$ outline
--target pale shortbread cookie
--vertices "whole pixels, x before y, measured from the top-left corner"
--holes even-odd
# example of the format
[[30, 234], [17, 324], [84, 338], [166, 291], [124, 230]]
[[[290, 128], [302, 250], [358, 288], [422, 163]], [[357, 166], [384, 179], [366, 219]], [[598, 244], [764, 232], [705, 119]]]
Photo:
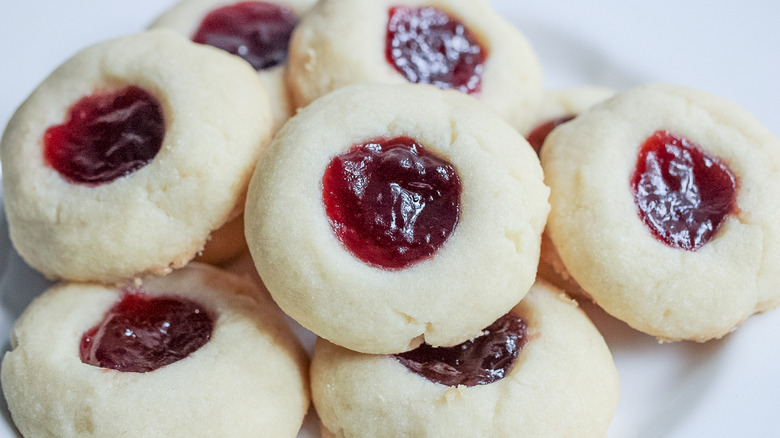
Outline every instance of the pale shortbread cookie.
[[[543, 98], [532, 129], [526, 133], [526, 137], [536, 128], [548, 122], [567, 117], [573, 117], [582, 112], [614, 95], [616, 91], [607, 87], [587, 86], [545, 91]], [[569, 294], [580, 295], [587, 295], [579, 286], [567, 271], [546, 231], [542, 237], [540, 260], [537, 275], [563, 289]]]
[[404, 83], [408, 81], [384, 58], [389, 8], [395, 6], [434, 6], [461, 20], [487, 52], [487, 57], [482, 75], [481, 91], [473, 95], [495, 110], [513, 126], [523, 131], [530, 126], [542, 95], [542, 78], [540, 65], [532, 49], [522, 34], [494, 11], [487, 0], [325, 0], [318, 3], [304, 19], [294, 33], [290, 48], [288, 79], [293, 101], [298, 107], [305, 106], [316, 98], [334, 89], [357, 82]]
[[[539, 160], [520, 134], [477, 100], [456, 91], [441, 91], [431, 86], [360, 84], [337, 90], [300, 111], [279, 132], [256, 169], [248, 193], [245, 213], [247, 240], [258, 271], [281, 308], [308, 329], [337, 344], [366, 353], [393, 353], [411, 349], [424, 340], [433, 345], [453, 345], [470, 338], [510, 309], [523, 297], [535, 278], [541, 235], [549, 208]], [[369, 266], [351, 254], [334, 234], [323, 203], [323, 175], [332, 158], [369, 139], [405, 137], [417, 139], [424, 148], [451, 162], [461, 179], [460, 218], [455, 230], [434, 257], [404, 269], [390, 271]]]
[[[210, 12], [218, 8], [241, 2], [230, 0], [182, 0], [165, 12], [152, 23], [150, 28], [168, 28], [188, 37], [192, 37], [198, 28], [204, 17]], [[285, 81], [286, 64], [276, 66], [260, 71], [259, 75], [269, 93], [274, 121], [274, 131], [278, 130], [281, 126], [293, 113], [293, 108], [290, 102]], [[317, 0], [261, 0], [266, 3], [278, 4], [290, 8], [300, 17], [304, 15]]]
[[359, 354], [318, 339], [311, 365], [312, 398], [322, 422], [323, 437], [474, 437], [495, 438], [533, 437], [604, 437], [616, 409], [619, 393], [618, 375], [608, 347], [599, 332], [574, 301], [550, 285], [538, 282], [512, 312], [524, 319], [527, 325], [528, 340], [508, 374], [502, 379], [485, 385], [452, 387], [433, 382], [409, 370], [393, 356]]
[[[46, 276], [81, 281], [120, 282], [145, 273], [165, 273], [190, 261], [203, 247], [210, 233], [241, 213], [245, 191], [260, 152], [271, 139], [270, 105], [263, 86], [250, 65], [220, 50], [195, 44], [170, 31], [156, 30], [97, 44], [75, 55], [47, 78], [17, 111], [7, 127], [0, 146], [2, 155], [4, 200], [13, 244], [25, 260]], [[150, 163], [129, 175], [95, 186], [70, 183], [45, 162], [41, 140], [47, 128], [63, 123], [70, 106], [85, 96], [104, 89], [121, 88], [132, 83], [155, 95], [162, 107], [167, 129], [160, 151]]]
[[250, 281], [206, 265], [192, 264], [167, 276], [145, 279], [140, 287], [148, 295], [179, 295], [196, 301], [217, 315], [212, 336], [205, 345], [178, 362], [144, 373], [122, 372], [85, 364], [80, 360], [79, 349], [82, 335], [101, 320], [104, 314], [124, 293], [119, 289], [92, 284], [65, 283], [54, 286], [33, 302], [16, 323], [11, 338], [12, 350], [5, 355], [2, 365], [2, 387], [14, 421], [22, 434], [29, 437], [229, 437], [296, 437], [309, 404], [307, 357], [282, 318], [281, 311]]
[[[541, 156], [547, 184], [551, 187], [551, 213], [547, 229], [566, 267], [575, 280], [608, 312], [635, 328], [664, 340], [689, 340], [703, 341], [724, 336], [751, 314], [780, 304], [780, 203], [780, 186], [772, 183], [780, 178], [780, 140], [745, 111], [730, 101], [704, 92], [671, 85], [651, 84], [626, 91], [555, 129], [546, 142]], [[656, 239], [640, 218], [630, 185], [640, 147], [649, 136], [659, 130], [667, 130], [686, 138], [727, 165], [737, 178], [737, 213], [729, 216], [714, 239], [695, 251], [676, 250]]]

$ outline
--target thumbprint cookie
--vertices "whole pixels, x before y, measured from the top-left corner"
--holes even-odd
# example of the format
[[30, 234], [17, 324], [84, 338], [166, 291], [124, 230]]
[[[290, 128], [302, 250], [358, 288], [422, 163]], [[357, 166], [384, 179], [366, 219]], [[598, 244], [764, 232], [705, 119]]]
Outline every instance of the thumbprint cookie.
[[186, 36], [198, 43], [217, 47], [242, 58], [248, 62], [256, 69], [270, 96], [275, 131], [290, 117], [292, 111], [284, 79], [290, 38], [301, 18], [316, 1], [312, 0], [268, 0], [256, 1], [204, 0], [184, 0], [177, 3], [153, 22], [150, 28], [168, 28]]
[[246, 239], [259, 274], [281, 308], [309, 330], [337, 344], [365, 353], [393, 353], [411, 349], [424, 340], [433, 345], [453, 345], [468, 339], [515, 305], [533, 283], [539, 256], [540, 238], [549, 208], [540, 163], [523, 136], [477, 100], [460, 92], [419, 85], [355, 84], [330, 93], [299, 112], [279, 132], [256, 169], [248, 193], [245, 214]]
[[95, 284], [66, 282], [54, 286], [33, 301], [15, 324], [11, 338], [11, 348], [2, 362], [2, 386], [13, 420], [23, 436], [92, 437], [172, 437], [259, 436], [271, 438], [296, 436], [309, 406], [308, 357], [285, 322], [280, 311], [255, 283], [207, 265], [194, 263], [163, 277], [147, 277], [132, 287], [120, 288]]
[[298, 107], [305, 106], [316, 98], [336, 88], [357, 82], [430, 84], [443, 89], [454, 89], [478, 98], [512, 125], [524, 130], [531, 123], [542, 94], [541, 68], [535, 54], [523, 35], [495, 12], [487, 0], [326, 0], [318, 3], [301, 22], [291, 40], [288, 79], [293, 101]]
[[606, 311], [635, 328], [663, 340], [707, 340], [724, 336], [750, 315], [777, 306], [780, 302], [780, 196], [780, 185], [773, 183], [780, 178], [780, 140], [746, 111], [729, 100], [698, 90], [666, 84], [649, 84], [623, 92], [554, 129], [544, 144], [541, 159], [551, 194], [552, 207], [547, 230], [570, 276]]
[[434, 348], [426, 344], [408, 352], [392, 355], [367, 355], [348, 350], [321, 339], [317, 341], [311, 365], [312, 398], [322, 422], [322, 437], [385, 437], [416, 436], [445, 437], [604, 437], [616, 409], [619, 394], [618, 375], [609, 350], [602, 336], [576, 303], [559, 290], [543, 282], [537, 282], [519, 305], [486, 327], [482, 334], [460, 345]]
[[99, 43], [78, 53], [49, 76], [16, 111], [3, 136], [1, 146], [4, 199], [12, 243], [27, 263], [49, 277], [77, 281], [122, 282], [147, 273], [165, 273], [188, 262], [203, 248], [211, 233], [242, 212], [246, 188], [259, 155], [270, 140], [272, 124], [267, 94], [253, 69], [242, 60], [212, 47], [198, 45], [170, 31], [156, 30]]

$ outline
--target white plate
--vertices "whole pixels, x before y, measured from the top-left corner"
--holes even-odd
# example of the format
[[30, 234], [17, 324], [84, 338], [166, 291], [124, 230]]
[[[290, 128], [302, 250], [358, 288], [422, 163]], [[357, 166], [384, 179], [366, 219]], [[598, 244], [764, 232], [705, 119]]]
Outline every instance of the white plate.
[[[777, 105], [780, 101], [780, 59], [778, 55], [780, 2], [754, 1], [621, 2], [560, 0], [556, 2], [517, 2], [513, 0], [491, 0], [502, 15], [520, 27], [533, 43], [544, 67], [547, 86], [553, 88], [580, 85], [605, 85], [620, 89], [651, 81], [662, 81], [695, 87], [732, 99], [753, 113], [775, 133], [780, 133]], [[621, 379], [621, 398], [609, 437], [780, 436], [780, 424], [776, 413], [780, 398], [780, 309], [752, 317], [742, 327], [722, 340], [701, 344], [686, 343], [660, 344], [593, 308], [587, 308], [611, 347]], [[3, 2], [0, 12], [0, 121], [3, 127], [21, 101], [58, 65], [81, 48], [104, 39], [141, 30], [174, 1], [170, 0], [120, 0], [109, 2], [25, 0]], [[10, 246], [4, 216], [0, 220], [0, 335], [6, 347], [11, 324], [33, 297], [44, 289], [48, 283], [23, 263]], [[0, 398], [0, 438], [17, 436], [2, 398]], [[300, 438], [318, 437], [316, 419], [310, 418]], [[299, 329], [300, 336], [310, 345], [312, 335]]]

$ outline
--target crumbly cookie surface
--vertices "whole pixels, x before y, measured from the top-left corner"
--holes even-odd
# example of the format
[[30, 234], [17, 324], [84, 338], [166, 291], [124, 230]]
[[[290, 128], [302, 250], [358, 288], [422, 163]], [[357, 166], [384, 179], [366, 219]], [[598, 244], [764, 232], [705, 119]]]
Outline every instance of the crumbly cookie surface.
[[[161, 28], [170, 29], [188, 37], [192, 37], [204, 17], [210, 12], [218, 8], [238, 3], [238, 1], [224, 0], [182, 0], [161, 15], [150, 25], [150, 29]], [[278, 65], [258, 72], [269, 94], [274, 122], [274, 131], [278, 130], [293, 113], [293, 107], [290, 102], [285, 81], [285, 75], [286, 65]], [[300, 18], [317, 2], [313, 0], [263, 0], [264, 2], [277, 4], [292, 9]]]
[[[551, 134], [542, 151], [545, 180], [551, 187], [551, 211], [548, 227], [552, 240], [568, 270], [576, 281], [607, 311], [635, 328], [665, 340], [688, 339], [702, 341], [723, 336], [751, 314], [771, 308], [780, 303], [780, 237], [778, 230], [780, 207], [773, 200], [780, 199], [780, 188], [771, 182], [777, 180], [780, 161], [780, 140], [745, 111], [731, 102], [704, 92], [671, 85], [651, 84], [626, 91], [558, 128]], [[737, 212], [729, 216], [714, 239], [694, 252], [668, 247], [653, 236], [640, 217], [630, 186], [640, 145], [657, 130], [667, 130], [686, 138], [727, 165], [737, 178]]]
[[[84, 281], [121, 282], [148, 272], [163, 273], [185, 264], [202, 249], [210, 233], [242, 210], [242, 201], [257, 157], [271, 139], [270, 105], [263, 87], [251, 66], [217, 49], [196, 45], [170, 31], [157, 30], [112, 40], [87, 48], [61, 66], [35, 90], [13, 117], [4, 134], [0, 148], [2, 154], [4, 198], [12, 242], [25, 261], [48, 277]], [[119, 88], [131, 84], [147, 90], [160, 102], [166, 127], [161, 149], [150, 163], [126, 176], [95, 186], [71, 183], [45, 162], [42, 145], [44, 133], [49, 127], [63, 123], [70, 106], [83, 97], [105, 89]]]
[[[387, 353], [405, 351], [425, 340], [432, 345], [453, 345], [470, 338], [515, 305], [533, 283], [539, 254], [540, 237], [549, 208], [539, 160], [518, 132], [473, 98], [454, 91], [441, 91], [431, 86], [359, 84], [337, 90], [302, 110], [279, 132], [256, 169], [247, 195], [245, 234], [258, 271], [281, 308], [307, 328], [337, 344], [368, 353]], [[332, 230], [323, 201], [323, 173], [333, 157], [371, 139], [409, 137], [453, 164], [461, 179], [460, 218], [452, 234], [433, 257], [401, 270], [387, 270], [370, 266], [348, 252]]]
[[385, 0], [375, 1], [353, 0], [327, 0], [316, 5], [297, 28], [291, 43], [288, 77], [290, 90], [294, 104], [298, 107], [304, 106], [320, 96], [339, 87], [358, 82], [395, 83], [408, 82], [384, 59], [389, 7], [398, 6], [434, 6], [462, 21], [487, 51], [488, 57], [484, 65], [481, 90], [476, 96], [514, 126], [522, 131], [528, 128], [541, 98], [542, 89], [541, 68], [532, 49], [520, 32], [494, 12], [486, 0]]
[[528, 326], [528, 340], [509, 374], [502, 379], [486, 385], [451, 387], [430, 381], [406, 368], [392, 356], [360, 354], [334, 345], [321, 339], [317, 342], [311, 368], [313, 401], [323, 424], [323, 437], [379, 437], [424, 436], [480, 437], [559, 436], [604, 437], [615, 411], [619, 393], [617, 373], [610, 353], [601, 335], [574, 301], [552, 286], [538, 281], [513, 312], [523, 318]]
[[234, 436], [296, 437], [309, 404], [307, 357], [272, 302], [250, 281], [206, 265], [192, 264], [167, 276], [145, 278], [140, 288], [149, 296], [179, 296], [198, 301], [217, 316], [211, 339], [199, 349], [179, 361], [146, 373], [120, 372], [81, 363], [79, 352], [82, 334], [100, 321], [103, 314], [123, 295], [120, 289], [93, 284], [67, 283], [56, 285], [35, 300], [15, 324], [11, 341], [12, 350], [5, 354], [2, 365], [2, 387], [14, 421], [23, 436], [45, 437], [129, 436], [146, 437], [192, 436], [197, 437]]

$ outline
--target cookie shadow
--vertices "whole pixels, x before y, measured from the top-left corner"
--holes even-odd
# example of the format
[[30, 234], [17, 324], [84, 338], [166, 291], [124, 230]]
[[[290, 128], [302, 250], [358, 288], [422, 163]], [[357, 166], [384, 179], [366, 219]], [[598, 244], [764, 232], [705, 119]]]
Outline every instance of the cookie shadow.
[[610, 315], [589, 300], [580, 300], [580, 305], [602, 334], [614, 358], [621, 381], [621, 399], [615, 419], [623, 412], [636, 416], [636, 437], [648, 437], [665, 436], [674, 431], [695, 409], [699, 403], [707, 398], [719, 376], [724, 370], [724, 358], [727, 353], [728, 337], [701, 343], [687, 341], [668, 343], [661, 343], [651, 336], [636, 330]]

